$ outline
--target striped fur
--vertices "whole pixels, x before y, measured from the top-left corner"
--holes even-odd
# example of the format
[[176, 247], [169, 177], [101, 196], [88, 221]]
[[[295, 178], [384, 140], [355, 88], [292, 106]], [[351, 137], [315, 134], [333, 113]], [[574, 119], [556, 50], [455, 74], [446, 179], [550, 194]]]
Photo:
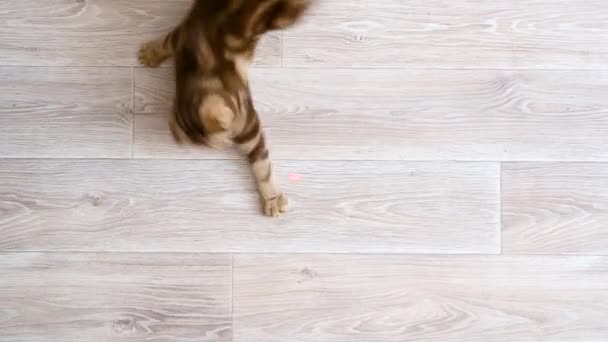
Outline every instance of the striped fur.
[[310, 5], [310, 0], [196, 0], [189, 14], [182, 23], [166, 36], [143, 45], [139, 53], [139, 62], [150, 67], [157, 67], [168, 58], [174, 57], [176, 78], [176, 96], [169, 124], [172, 134], [178, 142], [207, 145], [216, 148], [224, 148], [234, 143], [247, 158], [256, 181], [265, 215], [276, 217], [286, 210], [287, 199], [273, 181], [271, 164], [260, 121], [252, 101], [247, 74], [248, 66], [252, 59], [260, 37], [268, 31], [286, 28], [295, 23]]

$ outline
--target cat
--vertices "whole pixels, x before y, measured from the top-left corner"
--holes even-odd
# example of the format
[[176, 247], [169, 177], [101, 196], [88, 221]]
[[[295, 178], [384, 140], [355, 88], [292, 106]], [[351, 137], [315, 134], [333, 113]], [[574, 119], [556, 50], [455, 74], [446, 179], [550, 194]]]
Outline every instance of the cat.
[[175, 63], [176, 95], [169, 123], [169, 127], [176, 141], [182, 143], [201, 144], [220, 149], [235, 144], [248, 160], [255, 178], [264, 213], [269, 216], [277, 217], [286, 211], [288, 200], [274, 182], [269, 154], [258, 115], [252, 100], [248, 79], [248, 67], [252, 60], [260, 38], [269, 31], [284, 29], [295, 24], [310, 7], [312, 0], [196, 0], [186, 18], [172, 31], [165, 36], [142, 45], [138, 55], [140, 63], [149, 67], [157, 67], [172, 56]]

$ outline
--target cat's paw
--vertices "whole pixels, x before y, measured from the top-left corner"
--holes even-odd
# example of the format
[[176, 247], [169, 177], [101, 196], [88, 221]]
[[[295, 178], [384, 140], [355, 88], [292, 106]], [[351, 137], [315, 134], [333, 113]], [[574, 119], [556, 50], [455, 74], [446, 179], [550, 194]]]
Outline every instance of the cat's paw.
[[278, 195], [268, 199], [262, 197], [262, 203], [265, 215], [275, 217], [279, 216], [286, 211], [288, 205], [288, 201], [286, 196], [282, 193]]
[[164, 60], [165, 59], [162, 55], [159, 50], [157, 41], [152, 41], [141, 46], [141, 47], [138, 53], [138, 59], [141, 64], [145, 66], [154, 68], [159, 67]]

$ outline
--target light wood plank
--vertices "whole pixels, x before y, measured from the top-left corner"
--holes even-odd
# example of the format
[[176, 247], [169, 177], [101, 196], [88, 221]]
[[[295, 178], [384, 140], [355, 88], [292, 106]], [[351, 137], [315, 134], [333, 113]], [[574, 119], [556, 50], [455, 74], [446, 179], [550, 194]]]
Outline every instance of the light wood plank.
[[91, 158], [122, 158], [131, 156], [132, 122], [132, 71], [125, 68], [96, 68], [0, 67], [0, 157], [7, 158], [70, 157]]
[[0, 341], [12, 342], [61, 341], [81, 342], [100, 341], [116, 342], [125, 341], [185, 341], [231, 341], [231, 257], [219, 255], [155, 254], [102, 254], [10, 253], [0, 255]]
[[606, 317], [608, 310], [608, 259], [604, 257], [520, 257], [458, 256], [363, 256], [341, 255], [313, 256], [308, 255], [284, 256], [237, 255], [234, 264], [234, 342], [400, 342], [404, 341], [481, 342], [529, 342], [533, 341], [596, 342], [608, 340]]
[[[494, 163], [452, 163], [356, 162], [277, 162], [275, 175], [290, 199], [290, 212], [277, 220], [262, 216], [248, 167], [244, 161], [65, 160], [19, 161], [0, 164], [0, 228], [0, 250], [105, 251], [278, 252], [463, 253], [495, 253], [499, 251], [498, 165]], [[303, 181], [286, 184], [287, 175], [293, 172], [301, 174]]]
[[[608, 72], [584, 71], [483, 71], [461, 70], [418, 70], [254, 69], [251, 76], [254, 95], [270, 139], [272, 155], [277, 159], [446, 160], [549, 160], [608, 161]], [[137, 69], [135, 85], [135, 113], [156, 115], [137, 115], [135, 139], [136, 156], [147, 158], [171, 157], [176, 158], [216, 158], [216, 154], [175, 147], [163, 116], [169, 112], [174, 86], [170, 71]]]
[[608, 254], [608, 164], [596, 163], [508, 163], [503, 166], [502, 184], [503, 222], [503, 252], [508, 253], [545, 254]]
[[[84, 1], [64, 0], [3, 0], [0, 5], [0, 65], [89, 66], [131, 66], [138, 65], [136, 55], [140, 45], [151, 39], [155, 39], [168, 32], [183, 18], [189, 8], [191, 0], [88, 0]], [[256, 65], [281, 66], [281, 45], [279, 32], [265, 37], [257, 53]]]
[[607, 69], [608, 61], [608, 2], [601, 0], [567, 0], [487, 1], [419, 0], [415, 1], [379, 0], [372, 3], [366, 0], [320, 0], [315, 9], [302, 25], [284, 34], [284, 66], [362, 67], [469, 68]]

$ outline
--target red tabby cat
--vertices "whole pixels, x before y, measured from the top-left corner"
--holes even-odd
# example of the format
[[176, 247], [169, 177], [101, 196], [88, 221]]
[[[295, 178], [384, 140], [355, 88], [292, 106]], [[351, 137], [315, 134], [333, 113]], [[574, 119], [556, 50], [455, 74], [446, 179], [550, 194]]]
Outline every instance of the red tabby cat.
[[283, 29], [295, 23], [310, 5], [311, 0], [196, 0], [189, 14], [182, 23], [165, 37], [143, 45], [139, 53], [139, 62], [150, 67], [156, 67], [171, 56], [175, 58], [176, 94], [173, 111], [169, 124], [174, 137], [178, 141], [220, 148], [236, 143], [241, 151], [247, 155], [255, 178], [265, 214], [276, 217], [285, 211], [288, 200], [273, 182], [270, 160], [259, 119], [253, 104], [247, 76], [248, 66], [252, 59], [260, 37], [268, 31]]

